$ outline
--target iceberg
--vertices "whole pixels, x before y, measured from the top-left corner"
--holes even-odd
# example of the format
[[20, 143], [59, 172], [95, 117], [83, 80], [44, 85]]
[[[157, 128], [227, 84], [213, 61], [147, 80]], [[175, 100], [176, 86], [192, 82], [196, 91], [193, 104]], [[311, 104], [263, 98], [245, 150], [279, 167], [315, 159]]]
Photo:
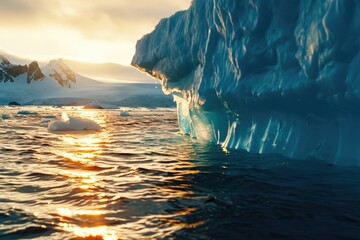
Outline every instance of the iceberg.
[[49, 123], [48, 128], [49, 131], [75, 131], [92, 130], [99, 131], [101, 130], [101, 126], [95, 122], [89, 119], [82, 118], [69, 116], [65, 113], [63, 113], [60, 119], [55, 120]]
[[240, 0], [236, 1], [222, 0], [194, 0], [188, 10], [176, 13], [169, 18], [161, 20], [152, 33], [146, 35], [137, 42], [135, 54], [132, 61], [133, 66], [159, 79], [166, 94], [172, 94], [177, 104], [178, 117], [180, 129], [185, 133], [201, 139], [218, 143], [227, 148], [242, 149], [255, 153], [277, 153], [293, 158], [304, 158], [315, 157], [335, 164], [354, 165], [360, 164], [360, 28], [360, 2], [349, 0], [312, 1]]

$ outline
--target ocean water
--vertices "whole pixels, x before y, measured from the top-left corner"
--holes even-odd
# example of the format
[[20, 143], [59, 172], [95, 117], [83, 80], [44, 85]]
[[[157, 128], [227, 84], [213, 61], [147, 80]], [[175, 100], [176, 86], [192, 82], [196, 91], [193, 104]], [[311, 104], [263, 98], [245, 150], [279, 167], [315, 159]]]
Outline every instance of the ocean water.
[[[314, 159], [300, 160], [289, 159], [276, 155], [255, 155], [240, 151], [229, 151], [211, 143], [200, 143], [178, 132], [176, 113], [174, 109], [127, 109], [132, 116], [121, 117], [118, 110], [84, 110], [80, 108], [24, 107], [9, 108], [0, 106], [0, 116], [8, 115], [9, 119], [0, 120], [0, 239], [360, 239], [360, 169], [356, 167], [345, 167], [330, 165]], [[102, 126], [103, 130], [99, 132], [48, 132], [47, 126], [54, 116], [60, 116], [64, 111], [70, 116], [79, 116], [94, 120]], [[33, 111], [38, 114], [16, 114], [21, 110]]]

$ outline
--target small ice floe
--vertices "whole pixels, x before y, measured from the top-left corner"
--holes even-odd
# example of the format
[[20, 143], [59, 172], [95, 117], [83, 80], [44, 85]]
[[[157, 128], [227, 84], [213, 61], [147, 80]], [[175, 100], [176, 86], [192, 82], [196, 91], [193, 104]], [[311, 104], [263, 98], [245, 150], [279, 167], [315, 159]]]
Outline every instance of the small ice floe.
[[47, 123], [51, 122], [51, 119], [55, 119], [57, 117], [53, 115], [43, 115], [42, 118], [43, 118], [41, 122], [42, 123]]
[[17, 114], [22, 115], [37, 115], [38, 113], [33, 111], [23, 110], [19, 111], [18, 110]]
[[118, 106], [110, 104], [100, 103], [96, 101], [94, 101], [89, 104], [84, 106], [84, 109], [118, 109]]
[[11, 102], [9, 102], [8, 106], [20, 106], [22, 105], [17, 102], [13, 101]]
[[5, 120], [6, 119], [10, 119], [10, 116], [7, 114], [1, 114], [1, 119]]
[[54, 119], [57, 117], [53, 115], [45, 115], [41, 117], [44, 117], [42, 118], [50, 119]]
[[101, 130], [101, 126], [95, 122], [89, 119], [68, 116], [66, 113], [63, 113], [60, 119], [52, 121], [48, 126], [48, 130], [51, 131], [74, 131], [93, 130], [97, 130], [97, 131]]
[[64, 107], [60, 105], [55, 105], [51, 107], [54, 107], [52, 108], [62, 109]]
[[132, 116], [129, 112], [125, 111], [121, 111], [123, 112], [120, 112], [119, 116], [124, 117]]

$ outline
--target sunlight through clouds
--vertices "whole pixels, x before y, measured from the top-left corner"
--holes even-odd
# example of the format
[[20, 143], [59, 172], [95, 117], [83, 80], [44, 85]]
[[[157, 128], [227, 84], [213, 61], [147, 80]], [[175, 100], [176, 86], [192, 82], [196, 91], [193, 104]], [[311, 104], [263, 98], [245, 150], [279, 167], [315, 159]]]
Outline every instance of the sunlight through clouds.
[[129, 0], [94, 0], [90, 1], [82, 0], [73, 1], [69, 0], [31, 0], [13, 0], [11, 1], [0, 1], [0, 30], [2, 34], [0, 41], [0, 50], [7, 50], [12, 53], [32, 59], [44, 61], [60, 57], [89, 62], [114, 62], [129, 65], [135, 50], [136, 41], [154, 28], [161, 18], [168, 17], [177, 11], [187, 9], [190, 4], [190, 0], [177, 0], [173, 1], [163, 0], [139, 0], [135, 1]]

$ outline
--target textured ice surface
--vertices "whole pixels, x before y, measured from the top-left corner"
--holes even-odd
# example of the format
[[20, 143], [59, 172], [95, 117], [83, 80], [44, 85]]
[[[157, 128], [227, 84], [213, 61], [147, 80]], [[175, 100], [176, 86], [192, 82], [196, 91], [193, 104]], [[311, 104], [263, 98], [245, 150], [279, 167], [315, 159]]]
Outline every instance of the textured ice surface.
[[188, 11], [179, 12], [167, 19], [162, 20], [153, 32], [145, 36], [138, 42], [132, 64], [138, 68], [160, 79], [164, 92], [174, 95], [177, 103], [180, 128], [185, 132], [199, 138], [217, 142], [225, 147], [243, 149], [257, 153], [278, 153], [295, 158], [316, 157], [335, 163], [356, 165], [360, 164], [360, 51], [360, 2], [349, 0], [312, 1], [308, 0], [293, 1], [249, 0], [194, 0]]
[[92, 130], [101, 130], [101, 126], [95, 122], [89, 119], [68, 116], [65, 112], [60, 119], [56, 120], [49, 123], [48, 128], [49, 131], [73, 131]]

